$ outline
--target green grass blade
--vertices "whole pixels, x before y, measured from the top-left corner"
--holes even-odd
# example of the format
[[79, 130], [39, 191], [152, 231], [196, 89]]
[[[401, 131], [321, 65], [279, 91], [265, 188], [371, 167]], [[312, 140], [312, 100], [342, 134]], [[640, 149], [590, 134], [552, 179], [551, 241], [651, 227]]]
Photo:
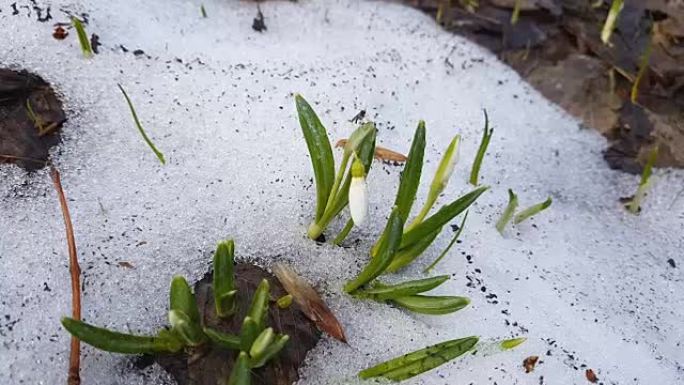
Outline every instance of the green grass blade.
[[207, 328], [203, 329], [205, 335], [214, 343], [228, 349], [233, 350], [241, 350], [241, 343], [240, 336], [225, 333], [217, 331], [213, 329]]
[[489, 126], [489, 120], [488, 115], [486, 110], [484, 110], [485, 125], [482, 139], [472, 166], [469, 182], [474, 186], [478, 186], [479, 175], [480, 169], [489, 144], [493, 131]]
[[297, 94], [295, 97], [296, 106], [300, 123], [310, 155], [315, 177], [317, 196], [316, 212], [315, 221], [321, 220], [335, 179], [334, 160], [331, 145], [325, 128], [312, 108], [309, 104], [301, 95]]
[[256, 322], [257, 328], [257, 334], [261, 332], [265, 327], [265, 323], [268, 310], [268, 304], [270, 293], [270, 286], [268, 280], [263, 279], [258, 286], [255, 292], [251, 306], [248, 312], [248, 316]]
[[345, 292], [352, 293], [362, 286], [371, 281], [384, 272], [387, 267], [391, 262], [401, 242], [403, 229], [404, 224], [400, 216], [398, 208], [394, 207], [388, 221], [383, 233], [387, 234], [386, 238], [382, 241], [378, 252], [354, 280], [349, 281], [344, 288]]
[[[394, 372], [393, 377], [400, 375], [396, 371], [410, 366], [415, 369], [419, 369], [414, 372], [413, 376], [434, 368], [471, 350], [477, 343], [480, 338], [473, 336], [469, 337], [447, 341], [424, 348], [384, 362], [364, 370], [359, 373], [359, 378], [366, 379], [383, 376]], [[433, 360], [438, 357], [442, 357], [441, 362]], [[411, 365], [419, 364], [417, 368], [411, 366]], [[410, 378], [405, 376], [403, 379]]]
[[467, 209], [473, 203], [477, 200], [479, 196], [487, 190], [488, 186], [481, 186], [462, 196], [449, 204], [444, 206], [434, 214], [426, 219], [419, 225], [405, 233], [402, 239], [401, 249], [407, 247], [417, 242], [442, 227], [455, 217]]
[[213, 290], [216, 314], [221, 318], [230, 316], [236, 311], [236, 291], [234, 283], [234, 242], [230, 240], [219, 242], [213, 260]]
[[123, 94], [129, 107], [132, 116], [134, 120], [135, 124], [144, 140], [162, 164], [165, 164], [165, 159], [163, 153], [159, 151], [147, 135], [138, 118], [137, 114], [133, 105], [129, 97], [121, 85], [117, 84], [119, 88]]
[[502, 341], [499, 345], [502, 350], [510, 350], [518, 346], [523, 343], [527, 340], [527, 338], [521, 337], [519, 338], [515, 338]]
[[624, 0], [613, 0], [607, 17], [604, 24], [601, 34], [601, 39], [604, 44], [609, 44], [610, 39], [613, 32], [615, 28], [616, 22], [623, 8], [624, 4]]
[[635, 78], [631, 89], [630, 98], [632, 104], [637, 104], [640, 85], [641, 81], [647, 70], [649, 66], [649, 63], [652, 52], [652, 37], [649, 39], [644, 52], [641, 58], [637, 74]]
[[511, 25], [514, 25], [518, 23], [520, 13], [522, 0], [515, 0], [514, 7], [511, 17], [510, 21]]
[[443, 252], [442, 252], [438, 258], [422, 271], [425, 273], [429, 272], [446, 256], [452, 247], [456, 242], [458, 240], [463, 229], [468, 215], [468, 211], [466, 211], [463, 218], [459, 228], [454, 234], [450, 242]]
[[552, 198], [548, 197], [545, 201], [534, 205], [527, 208], [522, 211], [515, 216], [514, 221], [515, 224], [519, 224], [530, 217], [544, 210], [549, 207], [552, 203]]
[[412, 295], [413, 296], [400, 297], [390, 300], [397, 305], [405, 308], [416, 313], [438, 315], [448, 314], [459, 310], [467, 306], [470, 302], [469, 298], [454, 296], [434, 296]]
[[257, 355], [251, 357], [250, 364], [251, 368], [258, 368], [263, 366], [283, 349], [289, 340], [289, 336], [285, 335], [278, 335], [273, 343], [272, 343], [265, 349]]
[[179, 351], [182, 347], [182, 343], [178, 340], [168, 333], [162, 334], [158, 337], [144, 336], [139, 336], [116, 332], [104, 328], [100, 328], [65, 316], [61, 321], [62, 325], [68, 332], [82, 341], [96, 348], [110, 352], [128, 354], [142, 354], [165, 353], [171, 353]]
[[420, 121], [415, 131], [412, 143], [404, 169], [401, 175], [400, 182], [395, 202], [395, 207], [397, 207], [402, 222], [406, 222], [412, 207], [420, 181], [422, 171], [425, 145], [426, 143], [426, 136], [425, 121]]
[[181, 312], [188, 316], [193, 323], [199, 325], [200, 319], [199, 311], [197, 306], [195, 297], [190, 287], [184, 277], [178, 275], [173, 277], [171, 284], [169, 302], [169, 310], [176, 310]]
[[227, 385], [250, 385], [251, 381], [251, 374], [249, 364], [249, 358], [246, 352], [240, 352], [240, 353], [234, 365], [230, 376], [228, 380]]
[[393, 273], [408, 265], [424, 253], [426, 249], [430, 246], [442, 230], [441, 226], [435, 231], [422, 238], [416, 242], [404, 248], [401, 248], [395, 255], [391, 264], [387, 268], [387, 272]]
[[362, 298], [367, 297], [371, 297], [376, 300], [383, 301], [399, 297], [403, 297], [417, 294], [431, 290], [446, 282], [449, 278], [448, 274], [439, 276], [416, 280], [409, 281], [394, 285], [387, 285], [378, 283], [371, 288], [363, 290], [358, 292], [358, 296]]
[[77, 32], [77, 34], [82, 51], [84, 57], [89, 58], [93, 56], [93, 53], [91, 45], [84, 27], [82, 22], [77, 18], [72, 16], [71, 18], [72, 24]]
[[498, 232], [502, 234], [506, 226], [512, 218], [518, 205], [518, 198], [516, 194], [511, 190], [513, 189], [508, 189], [509, 200], [507, 205], [499, 220], [498, 220], [496, 224], [496, 228]]
[[430, 356], [418, 362], [414, 362], [404, 367], [396, 369], [383, 375], [384, 377], [393, 381], [402, 381], [408, 379], [437, 367], [468, 352], [473, 348], [477, 341], [475, 338], [474, 342], [471, 340], [465, 341], [461, 344], [447, 348], [436, 354]]

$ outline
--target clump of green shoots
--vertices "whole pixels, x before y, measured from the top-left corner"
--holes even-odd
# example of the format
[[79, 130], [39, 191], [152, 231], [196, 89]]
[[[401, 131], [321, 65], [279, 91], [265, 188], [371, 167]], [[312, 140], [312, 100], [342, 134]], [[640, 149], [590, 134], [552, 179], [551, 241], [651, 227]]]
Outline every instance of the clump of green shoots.
[[[315, 218], [308, 228], [307, 235], [312, 239], [318, 239], [330, 223], [349, 204], [350, 187], [355, 183], [364, 181], [372, 163], [375, 146], [376, 129], [373, 123], [365, 123], [359, 126], [351, 135], [344, 146], [344, 152], [339, 166], [335, 172], [335, 163], [330, 142], [325, 128], [308, 102], [300, 95], [296, 95], [295, 100], [300, 123], [308, 148], [314, 172], [317, 196]], [[345, 226], [343, 233], [348, 233], [354, 224], [360, 225], [352, 222]], [[351, 202], [362, 205], [367, 202]], [[352, 175], [353, 170], [357, 175]], [[356, 214], [354, 209], [351, 214]]]
[[469, 182], [474, 186], [478, 186], [479, 172], [491, 138], [493, 134], [493, 130], [489, 126], [489, 121], [487, 111], [483, 109], [484, 113], [485, 123], [483, 135], [480, 145], [472, 166]]
[[544, 201], [524, 209], [514, 216], [516, 210], [518, 205], [518, 196], [510, 189], [508, 190], [509, 198], [508, 203], [496, 225], [496, 228], [502, 235], [509, 222], [513, 219], [514, 224], [518, 224], [546, 209], [552, 204], [552, 199], [550, 196]]
[[601, 33], [601, 39], [604, 44], [609, 44], [613, 32], [618, 18], [624, 6], [624, 0], [613, 0], [610, 8]]
[[84, 27], [82, 22], [77, 18], [72, 16], [71, 20], [73, 26], [77, 32], [77, 34], [81, 48], [84, 57], [89, 58], [93, 56], [93, 53], [91, 45]]
[[121, 85], [117, 84], [120, 90], [124, 96], [129, 108], [135, 124], [144, 140], [162, 164], [165, 164], [165, 160], [164, 156], [162, 152], [158, 150], [154, 144], [147, 135], [139, 120], [135, 109], [129, 97]]
[[652, 148], [641, 176], [641, 179], [636, 192], [631, 200], [626, 204], [626, 208], [633, 214], [638, 214], [641, 208], [641, 203], [645, 197], [648, 189], [650, 186], [650, 178], [652, 174], [652, 169], [658, 157], [658, 147], [657, 145]]
[[516, 338], [493, 343], [479, 343], [479, 337], [472, 336], [463, 338], [442, 342], [401, 356], [379, 364], [359, 372], [359, 377], [365, 379], [381, 377], [396, 382], [408, 379], [438, 367], [471, 351], [482, 351], [484, 356], [513, 349], [524, 342], [526, 338]]
[[426, 142], [425, 137], [425, 123], [421, 121], [416, 129], [406, 164], [402, 173], [394, 206], [384, 230], [371, 250], [371, 260], [355, 279], [348, 282], [343, 289], [347, 292], [362, 298], [368, 298], [379, 301], [387, 301], [415, 312], [430, 314], [445, 314], [459, 310], [468, 305], [469, 301], [466, 297], [444, 296], [429, 296], [420, 294], [438, 286], [446, 281], [448, 277], [439, 277], [410, 281], [395, 285], [388, 285], [374, 280], [382, 274], [395, 272], [413, 262], [430, 246], [448, 222], [466, 210], [488, 187], [480, 187], [443, 206], [433, 214], [428, 216], [439, 196], [445, 188], [452, 174], [458, 158], [458, 147], [460, 136], [454, 137], [444, 154], [431, 184], [425, 204], [410, 224], [404, 226], [410, 214], [420, 181]]
[[[82, 341], [96, 348], [110, 352], [128, 354], [153, 354], [174, 353], [184, 350], [188, 351], [208, 343], [223, 348], [240, 352], [228, 382], [229, 385], [249, 385], [250, 370], [264, 365], [272, 358], [281, 351], [289, 339], [287, 335], [276, 334], [272, 328], [266, 326], [266, 318], [268, 313], [269, 285], [267, 280], [262, 280], [254, 294], [252, 303], [243, 322], [239, 335], [228, 334], [203, 326], [194, 293], [183, 276], [176, 276], [171, 281], [168, 319], [171, 328], [160, 330], [156, 336], [140, 336], [117, 332], [95, 326], [68, 317], [62, 318], [62, 323], [66, 330]], [[233, 241], [220, 242], [214, 257], [214, 272], [213, 289], [217, 316], [224, 318], [233, 315], [235, 308], [235, 297], [237, 293], [234, 287], [233, 264]]]

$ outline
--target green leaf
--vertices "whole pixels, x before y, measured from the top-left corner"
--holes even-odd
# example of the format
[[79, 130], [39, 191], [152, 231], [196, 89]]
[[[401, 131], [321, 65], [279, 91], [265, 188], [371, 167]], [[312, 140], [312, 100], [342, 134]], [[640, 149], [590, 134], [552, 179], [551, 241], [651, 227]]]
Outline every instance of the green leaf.
[[651, 151], [647, 160], [647, 162], [642, 173], [641, 179], [635, 195], [627, 205], [627, 209], [633, 214], [637, 214], [640, 210], [641, 202], [646, 195], [647, 190], [650, 185], [649, 181], [652, 174], [652, 169], [657, 159], [659, 148], [657, 144]]
[[463, 230], [469, 211], [466, 211], [463, 218], [461, 223], [458, 229], [454, 234], [450, 242], [443, 252], [442, 252], [438, 258], [422, 271], [425, 273], [429, 272], [447, 255], [449, 251], [456, 242], [460, 235]]
[[529, 207], [525, 209], [516, 215], [514, 219], [514, 223], [517, 224], [542, 211], [549, 207], [552, 203], [552, 198], [548, 197], [545, 201]]
[[297, 94], [295, 100], [300, 123], [307, 145], [310, 155], [314, 171], [317, 193], [316, 215], [314, 220], [319, 221], [323, 215], [335, 178], [334, 160], [331, 145], [325, 128], [321, 123], [318, 117], [306, 100], [301, 95]]
[[425, 122], [421, 120], [415, 132], [408, 158], [401, 176], [395, 204], [399, 211], [399, 215], [402, 222], [406, 222], [412, 207], [420, 181], [422, 171], [424, 152], [426, 141], [426, 135]]
[[219, 242], [213, 260], [213, 289], [216, 313], [219, 318], [227, 317], [235, 313], [236, 307], [236, 291], [234, 283], [234, 274], [233, 270], [234, 264], [234, 242], [230, 240]]
[[374, 284], [372, 288], [371, 288], [356, 292], [359, 297], [369, 297], [380, 301], [417, 294], [431, 290], [437, 287], [449, 279], [449, 275], [443, 275], [434, 277], [409, 281], [394, 285], [388, 285], [380, 283]]
[[459, 310], [465, 307], [471, 302], [467, 297], [447, 296], [433, 296], [414, 295], [410, 296], [393, 298], [391, 301], [397, 305], [417, 313], [436, 315], [441, 315], [451, 313]]
[[132, 116], [134, 120], [135, 124], [144, 140], [162, 164], [165, 164], [165, 159], [163, 153], [158, 150], [150, 139], [147, 135], [138, 118], [137, 114], [133, 105], [129, 97], [125, 91], [120, 84], [117, 84], [119, 88], [123, 94], [129, 107]]
[[84, 57], [89, 58], [93, 56], [93, 53], [91, 45], [84, 27], [81, 21], [77, 18], [72, 16], [71, 18], [72, 24], [76, 30], [78, 35], [79, 43], [81, 47]]
[[382, 242], [378, 252], [354, 280], [348, 282], [344, 288], [345, 292], [351, 293], [372, 280], [384, 272], [387, 267], [391, 262], [401, 242], [403, 229], [403, 222], [400, 216], [398, 208], [395, 207], [392, 211], [384, 231], [387, 236]]
[[448, 341], [433, 345], [379, 364], [370, 368], [364, 370], [359, 373], [360, 378], [365, 379], [377, 377], [383, 377], [397, 381], [407, 379], [437, 367], [470, 351], [478, 342], [478, 337], [472, 336], [464, 338]]
[[279, 298], [276, 302], [278, 307], [282, 309], [285, 309], [292, 305], [293, 300], [293, 297], [290, 293]]
[[241, 350], [241, 345], [240, 336], [238, 336], [221, 332], [208, 328], [203, 329], [205, 335], [214, 343], [222, 347], [232, 350]]
[[254, 341], [251, 346], [249, 352], [250, 357], [255, 357], [261, 355], [272, 342], [274, 341], [275, 335], [273, 328], [270, 327], [263, 330]]
[[200, 322], [200, 316], [195, 297], [190, 288], [187, 282], [183, 276], [177, 275], [172, 278], [170, 293], [170, 301], [169, 310], [176, 310], [181, 312], [188, 316], [191, 322], [198, 325]]
[[243, 321], [243, 323], [240, 332], [240, 346], [242, 351], [249, 351], [254, 341], [259, 334], [257, 322], [249, 316], [246, 316]]
[[257, 355], [251, 357], [250, 364], [251, 368], [258, 368], [263, 366], [283, 349], [289, 340], [289, 336], [285, 335], [278, 335], [272, 343], [265, 349]]
[[352, 153], [356, 153], [360, 147], [367, 137], [376, 131], [374, 123], [370, 122], [367, 122], [358, 127], [350, 136], [346, 143], [344, 147], [344, 152], [350, 157]]
[[509, 350], [514, 348], [525, 342], [528, 338], [520, 337], [522, 338], [517, 338], [505, 340], [500, 343], [500, 346], [502, 350]]
[[266, 318], [268, 311], [268, 304], [270, 293], [270, 287], [267, 279], [262, 279], [255, 292], [251, 306], [248, 312], [249, 317], [256, 322], [257, 328], [257, 334], [264, 330]]
[[455, 217], [468, 208], [483, 193], [489, 188], [486, 186], [481, 186], [466, 194], [449, 204], [444, 206], [438, 211], [413, 229], [406, 232], [402, 239], [401, 249], [407, 247], [417, 242], [442, 227]]
[[509, 200], [507, 205], [499, 220], [498, 220], [496, 224], [496, 228], [499, 233], [503, 233], [506, 226], [510, 221], [513, 216], [516, 209], [518, 205], [518, 198], [516, 194], [511, 190], [513, 189], [508, 189]]
[[227, 383], [227, 385], [250, 385], [251, 381], [251, 374], [249, 364], [249, 358], [246, 352], [242, 351], [239, 355], [233, 367], [231, 374]]
[[185, 313], [179, 310], [170, 310], [168, 315], [169, 321], [172, 327], [172, 331], [187, 345], [194, 346], [199, 346], [207, 340], [199, 323], [194, 321]]
[[489, 121], [487, 111], [484, 109], [485, 125], [482, 139], [472, 166], [470, 177], [470, 183], [474, 186], [478, 186], [479, 173], [484, 157], [492, 135], [494, 130], [489, 128]]
[[387, 267], [387, 272], [393, 273], [406, 266], [412, 262], [422, 254], [433, 242], [442, 230], [441, 226], [436, 231], [417, 241], [417, 242], [399, 250], [394, 257], [392, 263]]
[[62, 325], [67, 331], [80, 340], [96, 348], [113, 353], [134, 354], [175, 353], [181, 349], [183, 345], [177, 338], [164, 330], [160, 333], [158, 337], [146, 336], [139, 336], [111, 331], [107, 329], [94, 326], [68, 317], [61, 318]]

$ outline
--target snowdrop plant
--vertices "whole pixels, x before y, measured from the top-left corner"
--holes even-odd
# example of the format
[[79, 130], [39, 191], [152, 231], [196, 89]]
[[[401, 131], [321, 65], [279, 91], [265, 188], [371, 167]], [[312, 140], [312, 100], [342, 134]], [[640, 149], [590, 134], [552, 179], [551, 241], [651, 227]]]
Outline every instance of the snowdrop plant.
[[[310, 225], [307, 232], [308, 237], [315, 240], [319, 238], [334, 218], [338, 216], [349, 202], [353, 222], [358, 225], [364, 220], [367, 209], [367, 191], [365, 183], [365, 177], [370, 169], [373, 157], [375, 146], [376, 129], [373, 123], [365, 123], [359, 126], [350, 136], [344, 145], [342, 158], [336, 172], [331, 145], [325, 128], [308, 102], [300, 95], [296, 95], [295, 100], [299, 121], [309, 152], [313, 168], [316, 188], [316, 210], [314, 219]], [[351, 160], [352, 166], [348, 167]]]
[[[262, 280], [255, 292], [251, 305], [242, 323], [239, 335], [228, 334], [203, 326], [195, 296], [187, 282], [182, 276], [177, 276], [172, 279], [170, 290], [168, 319], [170, 326], [159, 331], [156, 336], [140, 336], [113, 331], [67, 317], [62, 319], [62, 324], [67, 331], [82, 341], [96, 348], [110, 352], [128, 354], [154, 354], [175, 353], [183, 350], [190, 352], [203, 345], [210, 343], [222, 348], [240, 352], [232, 371], [228, 384], [233, 385], [249, 385], [250, 370], [264, 365], [282, 350], [290, 338], [286, 335], [276, 334], [272, 328], [266, 326], [270, 290], [268, 280]], [[228, 317], [235, 312], [235, 300], [237, 292], [234, 287], [233, 266], [233, 241], [220, 242], [214, 257], [214, 279], [212, 283], [217, 317]]]
[[415, 312], [430, 314], [444, 314], [459, 310], [468, 305], [469, 301], [466, 297], [444, 296], [430, 296], [420, 294], [435, 288], [445, 282], [448, 277], [440, 277], [410, 281], [391, 286], [374, 280], [382, 274], [395, 272], [413, 262], [430, 246], [448, 222], [466, 210], [488, 187], [480, 187], [443, 206], [436, 212], [428, 217], [438, 197], [444, 190], [452, 173], [457, 160], [459, 135], [453, 139], [445, 152], [432, 181], [425, 204], [416, 217], [408, 226], [404, 226], [408, 218], [419, 186], [422, 170], [425, 146], [425, 123], [421, 121], [416, 129], [406, 164], [402, 173], [394, 206], [384, 230], [370, 252], [371, 260], [355, 279], [348, 282], [344, 288], [345, 292], [364, 298], [389, 302]]
[[92, 48], [83, 24], [80, 19], [72, 16], [71, 20], [72, 24], [76, 31], [79, 41], [80, 46], [84, 57], [89, 58], [93, 56]]
[[524, 209], [517, 214], [515, 214], [518, 204], [518, 196], [510, 189], [508, 191], [509, 199], [508, 203], [496, 225], [496, 228], [502, 235], [509, 222], [513, 219], [514, 224], [518, 224], [535, 215], [548, 208], [552, 203], [552, 198], [548, 197], [545, 201], [536, 204]]

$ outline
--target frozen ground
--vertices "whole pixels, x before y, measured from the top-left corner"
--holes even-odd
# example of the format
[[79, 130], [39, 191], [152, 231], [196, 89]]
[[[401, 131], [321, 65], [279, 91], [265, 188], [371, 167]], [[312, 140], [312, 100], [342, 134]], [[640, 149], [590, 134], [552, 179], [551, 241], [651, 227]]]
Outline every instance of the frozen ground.
[[[32, 70], [53, 84], [62, 96], [70, 118], [64, 129], [64, 142], [53, 158], [61, 171], [74, 222], [84, 281], [84, 317], [89, 321], [121, 330], [147, 333], [165, 323], [168, 279], [177, 272], [196, 280], [207, 270], [215, 241], [234, 236], [239, 256], [265, 264], [286, 260], [321, 288], [346, 328], [349, 346], [326, 339], [310, 354], [300, 382], [304, 385], [357, 383], [355, 372], [373, 363], [441, 340], [474, 334], [489, 338], [527, 336], [530, 341], [513, 352], [482, 358], [469, 358], [446, 365], [407, 383], [439, 385], [484, 384], [585, 384], [584, 365], [593, 369], [604, 384], [680, 384], [684, 381], [683, 200], [674, 201], [684, 179], [683, 171], [660, 170], [641, 216], [628, 215], [617, 200], [632, 193], [638, 178], [609, 170], [600, 156], [606, 141], [551, 105], [490, 54], [475, 45], [444, 32], [417, 11], [384, 2], [344, 1], [263, 2], [268, 30], [259, 34], [250, 28], [257, 9], [252, 2], [204, 0], [209, 17], [201, 19], [199, 0], [38, 2], [41, 7], [51, 6], [52, 21], [40, 24], [28, 0], [17, 1], [17, 16], [7, 0], [0, 3], [3, 39], [0, 45], [0, 65]], [[492, 186], [471, 211], [462, 241], [437, 271], [454, 276], [440, 291], [471, 296], [473, 305], [450, 316], [420, 317], [376, 303], [358, 302], [340, 293], [343, 282], [357, 272], [374, 235], [381, 229], [398, 182], [399, 168], [376, 164], [370, 178], [372, 222], [349, 238], [362, 241], [351, 249], [315, 245], [303, 236], [313, 210], [312, 171], [294, 111], [293, 92], [300, 92], [314, 104], [335, 140], [349, 134], [348, 120], [363, 107], [379, 125], [379, 144], [406, 152], [418, 118], [427, 120], [428, 144], [424, 174], [431, 177], [439, 156], [453, 134], [464, 134], [461, 162], [446, 194], [450, 199], [469, 189], [465, 180], [482, 131], [481, 109], [486, 106], [496, 130], [482, 170], [483, 182]], [[65, 381], [68, 340], [57, 319], [70, 312], [66, 245], [59, 205], [45, 170], [31, 175], [6, 164], [0, 167], [0, 382], [4, 384], [59, 384]], [[157, 384], [170, 382], [159, 369], [133, 370], [130, 358], [83, 348], [83, 384]], [[67, 20], [65, 12], [89, 14], [88, 31], [101, 35], [101, 53], [90, 61], [81, 58], [74, 32], [62, 43], [51, 38], [51, 22]], [[509, 186], [519, 193], [522, 207], [553, 195], [552, 209], [501, 237], [493, 227], [506, 201]], [[168, 165], [161, 166], [137, 133], [116, 82], [127, 88], [150, 135], [167, 157]], [[542, 361], [533, 373], [525, 375], [520, 362], [529, 355], [539, 355]], [[436, 256], [451, 236], [445, 232], [418, 265]], [[403, 276], [418, 277], [421, 266], [416, 266]]]

